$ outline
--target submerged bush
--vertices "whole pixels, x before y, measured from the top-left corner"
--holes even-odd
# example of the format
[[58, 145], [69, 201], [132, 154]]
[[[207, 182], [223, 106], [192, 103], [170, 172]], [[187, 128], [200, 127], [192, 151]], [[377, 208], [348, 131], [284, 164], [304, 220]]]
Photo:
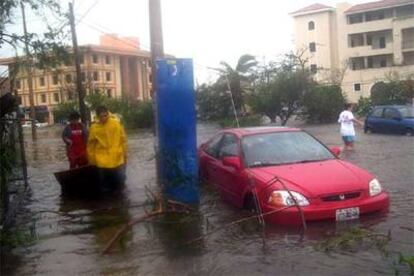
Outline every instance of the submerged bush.
[[[239, 118], [239, 123], [240, 127], [245, 127], [260, 126], [261, 124], [261, 115], [252, 115], [244, 116]], [[218, 122], [221, 127], [228, 128], [235, 128], [237, 127], [237, 123], [235, 119], [233, 118], [225, 118], [218, 121]]]
[[[104, 105], [113, 113], [119, 114], [124, 125], [129, 128], [150, 128], [153, 123], [153, 113], [152, 102], [148, 101], [144, 102], [138, 101], [132, 101], [127, 99], [109, 98], [100, 93], [94, 93], [86, 97], [86, 101], [88, 106], [88, 111], [94, 111], [99, 105]], [[75, 101], [68, 102], [59, 104], [54, 110], [54, 117], [56, 122], [66, 121], [72, 111], [79, 111], [77, 102]]]

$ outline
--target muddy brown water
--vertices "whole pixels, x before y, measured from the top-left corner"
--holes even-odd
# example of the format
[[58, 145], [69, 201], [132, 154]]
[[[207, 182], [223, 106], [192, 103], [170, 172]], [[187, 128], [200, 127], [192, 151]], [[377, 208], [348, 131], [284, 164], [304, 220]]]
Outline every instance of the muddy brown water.
[[[67, 165], [64, 148], [60, 138], [61, 127], [52, 127], [39, 130], [38, 142], [32, 142], [27, 131], [27, 151], [31, 190], [25, 207], [16, 218], [17, 226], [12, 230], [24, 237], [25, 242], [4, 257], [1, 265], [2, 275], [327, 275], [388, 275], [398, 273], [408, 275], [411, 271], [404, 262], [400, 262], [400, 256], [414, 256], [414, 138], [401, 136], [358, 133], [357, 148], [355, 152], [344, 154], [343, 158], [367, 169], [377, 176], [391, 197], [391, 207], [388, 215], [374, 215], [357, 220], [339, 224], [332, 222], [309, 224], [306, 233], [299, 227], [287, 228], [275, 225], [261, 228], [255, 220], [229, 225], [233, 221], [246, 217], [250, 214], [223, 203], [211, 187], [201, 186], [201, 201], [197, 215], [161, 218], [136, 225], [115, 246], [110, 254], [102, 256], [100, 252], [115, 233], [129, 219], [143, 215], [146, 211], [141, 205], [149, 199], [145, 186], [156, 189], [153, 151], [154, 139], [150, 131], [133, 131], [128, 134], [129, 157], [126, 188], [121, 193], [97, 200], [80, 200], [61, 198], [59, 186], [52, 173], [64, 169]], [[327, 145], [341, 145], [337, 125], [303, 125], [304, 128]], [[217, 126], [204, 124], [198, 126], [198, 142], [204, 141], [218, 130]], [[362, 240], [353, 239], [359, 233], [365, 233]], [[188, 242], [201, 236], [200, 241]], [[357, 234], [349, 236], [354, 230]], [[390, 233], [390, 238], [383, 238]]]

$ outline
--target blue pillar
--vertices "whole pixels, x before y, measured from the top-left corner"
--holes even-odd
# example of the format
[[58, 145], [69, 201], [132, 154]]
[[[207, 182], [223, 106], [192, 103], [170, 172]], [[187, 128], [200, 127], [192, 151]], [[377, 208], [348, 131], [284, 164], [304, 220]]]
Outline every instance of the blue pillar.
[[193, 76], [193, 67], [191, 59], [159, 59], [157, 62], [157, 83], [158, 91], [156, 92], [157, 108], [157, 117], [159, 156], [159, 175], [164, 194], [169, 199], [185, 203], [194, 204], [199, 202], [198, 171], [197, 146], [196, 137], [196, 122], [195, 99]]

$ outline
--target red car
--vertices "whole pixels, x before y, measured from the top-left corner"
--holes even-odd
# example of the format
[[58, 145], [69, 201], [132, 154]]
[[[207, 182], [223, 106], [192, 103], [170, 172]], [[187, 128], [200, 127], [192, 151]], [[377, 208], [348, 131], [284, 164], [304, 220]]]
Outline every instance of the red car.
[[210, 183], [214, 184], [223, 198], [237, 207], [255, 209], [263, 214], [266, 221], [281, 224], [298, 224], [302, 222], [301, 215], [306, 221], [327, 220], [340, 220], [356, 219], [363, 214], [388, 211], [389, 203], [389, 196], [382, 188], [378, 180], [371, 174], [365, 170], [338, 158], [340, 150], [336, 148], [329, 149], [311, 135], [299, 129], [280, 127], [257, 127], [224, 130], [199, 147], [200, 177]]

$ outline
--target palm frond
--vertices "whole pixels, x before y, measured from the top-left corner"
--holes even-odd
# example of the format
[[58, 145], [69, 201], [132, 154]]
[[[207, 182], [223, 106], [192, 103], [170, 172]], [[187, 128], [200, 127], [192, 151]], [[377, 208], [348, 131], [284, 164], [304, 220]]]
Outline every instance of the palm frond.
[[254, 56], [247, 54], [243, 55], [239, 58], [236, 68], [236, 71], [243, 73], [247, 72], [249, 69], [257, 65], [257, 62]]

